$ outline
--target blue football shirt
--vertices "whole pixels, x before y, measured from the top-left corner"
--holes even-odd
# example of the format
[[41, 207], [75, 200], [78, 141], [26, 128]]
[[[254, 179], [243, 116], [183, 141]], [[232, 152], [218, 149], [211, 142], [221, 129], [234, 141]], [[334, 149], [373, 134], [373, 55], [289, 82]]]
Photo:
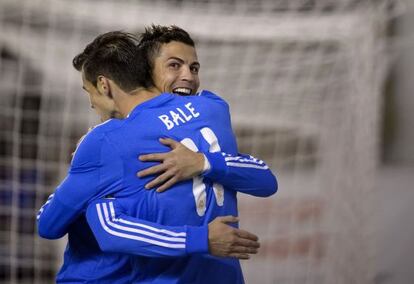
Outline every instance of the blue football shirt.
[[[91, 131], [80, 144], [75, 154], [67, 177], [39, 212], [39, 234], [49, 238], [58, 238], [69, 232], [69, 238], [64, 264], [57, 278], [58, 282], [113, 283], [149, 282], [164, 283], [210, 283], [214, 281], [220, 283], [243, 283], [239, 262], [235, 259], [217, 258], [207, 255], [207, 224], [217, 216], [228, 215], [237, 216], [236, 190], [228, 190], [221, 185], [213, 182], [214, 178], [219, 178], [219, 170], [213, 170], [202, 177], [176, 184], [174, 188], [160, 194], [144, 188], [150, 177], [141, 179], [136, 178], [136, 172], [152, 165], [138, 161], [138, 155], [170, 150], [158, 142], [159, 137], [169, 137], [179, 141], [193, 150], [206, 153], [210, 161], [216, 161], [212, 168], [227, 171], [227, 176], [233, 176], [226, 167], [236, 168], [235, 172], [265, 172], [270, 184], [276, 185], [274, 176], [268, 174], [268, 167], [256, 159], [237, 156], [237, 145], [232, 131], [228, 106], [222, 99], [209, 92], [203, 92], [203, 96], [186, 97], [164, 94], [137, 106], [125, 120], [110, 120]], [[100, 227], [105, 233], [113, 236], [116, 244], [134, 245], [139, 248], [140, 256], [129, 256], [125, 254], [102, 252], [86, 223], [83, 215], [87, 207], [91, 217], [89, 221], [92, 228]], [[264, 191], [257, 188], [250, 190], [240, 182], [237, 186], [241, 191], [262, 196], [274, 193], [275, 185]], [[221, 182], [226, 183], [225, 177]]]

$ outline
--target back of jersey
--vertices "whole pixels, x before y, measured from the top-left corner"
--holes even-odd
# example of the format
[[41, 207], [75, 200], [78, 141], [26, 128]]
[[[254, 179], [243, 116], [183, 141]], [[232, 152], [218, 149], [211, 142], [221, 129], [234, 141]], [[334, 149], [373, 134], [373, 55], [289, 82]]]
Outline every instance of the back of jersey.
[[[138, 160], [139, 155], [150, 153], [165, 152], [171, 150], [157, 140], [162, 137], [167, 137], [181, 142], [193, 151], [212, 152], [222, 151], [231, 154], [237, 154], [237, 145], [232, 131], [229, 111], [227, 103], [210, 92], [203, 92], [201, 96], [181, 97], [169, 94], [163, 94], [136, 107], [130, 114], [121, 127], [106, 134], [110, 142], [122, 157], [124, 169], [123, 189], [114, 195], [126, 214], [165, 225], [192, 225], [197, 226], [206, 224], [218, 216], [227, 215], [237, 216], [237, 207], [236, 192], [225, 190], [220, 186], [196, 176], [193, 180], [178, 183], [164, 193], [158, 193], [154, 190], [148, 190], [143, 187], [154, 177], [140, 179], [135, 175], [139, 171], [156, 163], [143, 163]], [[232, 267], [234, 271], [226, 269], [233, 276], [222, 283], [227, 283], [241, 277], [240, 267], [238, 261], [226, 259], [218, 259], [208, 256], [195, 256], [186, 258], [170, 259], [158, 259], [142, 257], [138, 257], [134, 260], [136, 276], [136, 280], [141, 282], [152, 281], [158, 283], [178, 283], [205, 279], [207, 283], [211, 283], [211, 278], [200, 277], [202, 266], [207, 270], [215, 266]]]

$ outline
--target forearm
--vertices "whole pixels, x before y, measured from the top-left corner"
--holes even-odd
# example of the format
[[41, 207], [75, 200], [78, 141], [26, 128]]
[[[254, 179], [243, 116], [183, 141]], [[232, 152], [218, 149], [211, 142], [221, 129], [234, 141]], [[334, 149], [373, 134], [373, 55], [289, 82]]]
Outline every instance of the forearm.
[[240, 154], [236, 156], [222, 153], [223, 152], [217, 152], [213, 153], [204, 153], [208, 160], [211, 168], [203, 174], [203, 176], [213, 181], [221, 184], [227, 188], [255, 196], [265, 197], [274, 194], [278, 188], [277, 180], [267, 165], [262, 161], [248, 155], [242, 155]]
[[65, 235], [68, 231], [70, 225], [76, 220], [78, 216], [85, 212], [88, 205], [93, 199], [112, 194], [118, 190], [117, 182], [123, 177], [122, 166], [122, 160], [109, 143], [105, 142], [102, 134], [92, 131], [84, 138], [77, 148], [71, 163], [68, 174], [45, 204], [39, 211], [38, 218], [38, 227], [39, 235], [46, 238], [53, 239], [59, 238]]
[[86, 215], [87, 221], [102, 251], [109, 252], [126, 253], [136, 255], [154, 257], [177, 257], [195, 253], [208, 253], [208, 230], [207, 226], [194, 227], [192, 226], [166, 226], [125, 215], [117, 209], [114, 205], [115, 200], [102, 199], [89, 205]]
[[43, 238], [50, 239], [58, 239], [64, 236], [67, 232], [67, 230], [73, 219], [75, 219], [78, 214], [74, 209], [69, 207], [64, 204], [53, 193], [39, 211], [37, 217], [38, 227], [38, 231], [39, 235]]
[[57, 239], [63, 237], [68, 231], [69, 227], [76, 218], [85, 211], [87, 205], [96, 194], [99, 180], [98, 170], [91, 170], [80, 173], [74, 173], [70, 171], [67, 176], [48, 199], [39, 211], [37, 216], [38, 226], [38, 232], [41, 237], [49, 239]]

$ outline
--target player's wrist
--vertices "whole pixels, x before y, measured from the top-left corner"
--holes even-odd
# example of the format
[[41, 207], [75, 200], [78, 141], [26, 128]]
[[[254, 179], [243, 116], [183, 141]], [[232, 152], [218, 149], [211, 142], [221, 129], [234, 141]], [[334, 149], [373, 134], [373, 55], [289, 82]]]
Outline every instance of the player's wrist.
[[186, 253], [188, 254], [201, 253], [208, 253], [208, 226], [206, 225], [204, 226], [185, 226], [187, 227], [186, 248]]
[[219, 180], [227, 175], [227, 167], [224, 156], [223, 156], [222, 152], [217, 152], [213, 153], [207, 152], [209, 153], [204, 153], [204, 154], [210, 165], [209, 169], [203, 172], [203, 176], [211, 179], [215, 181], [219, 181]]

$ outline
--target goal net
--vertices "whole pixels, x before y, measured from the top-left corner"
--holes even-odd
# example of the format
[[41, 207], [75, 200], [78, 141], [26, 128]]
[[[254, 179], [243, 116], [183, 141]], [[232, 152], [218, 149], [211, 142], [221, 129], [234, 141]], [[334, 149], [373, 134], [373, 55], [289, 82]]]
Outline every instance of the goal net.
[[71, 66], [71, 60], [96, 34], [112, 30], [142, 31], [144, 24], [175, 24], [189, 31], [196, 41], [198, 54], [202, 67], [200, 75], [203, 88], [216, 92], [229, 102], [240, 151], [252, 154], [266, 161], [279, 177], [279, 193], [267, 199], [238, 195], [242, 227], [259, 235], [262, 246], [259, 254], [242, 263], [247, 283], [372, 283], [376, 272], [374, 265], [375, 248], [374, 229], [370, 218], [375, 193], [372, 186], [378, 157], [382, 91], [391, 55], [388, 48], [391, 40], [387, 35], [387, 26], [398, 1], [372, 0], [256, 0], [252, 1], [218, 0], [99, 1], [93, 0], [2, 0], [0, 4], [0, 223], [0, 283], [51, 283], [62, 258], [62, 242], [41, 240], [36, 233], [35, 214], [65, 174], [76, 142], [98, 118], [90, 111], [87, 97], [82, 94], [80, 76]]

